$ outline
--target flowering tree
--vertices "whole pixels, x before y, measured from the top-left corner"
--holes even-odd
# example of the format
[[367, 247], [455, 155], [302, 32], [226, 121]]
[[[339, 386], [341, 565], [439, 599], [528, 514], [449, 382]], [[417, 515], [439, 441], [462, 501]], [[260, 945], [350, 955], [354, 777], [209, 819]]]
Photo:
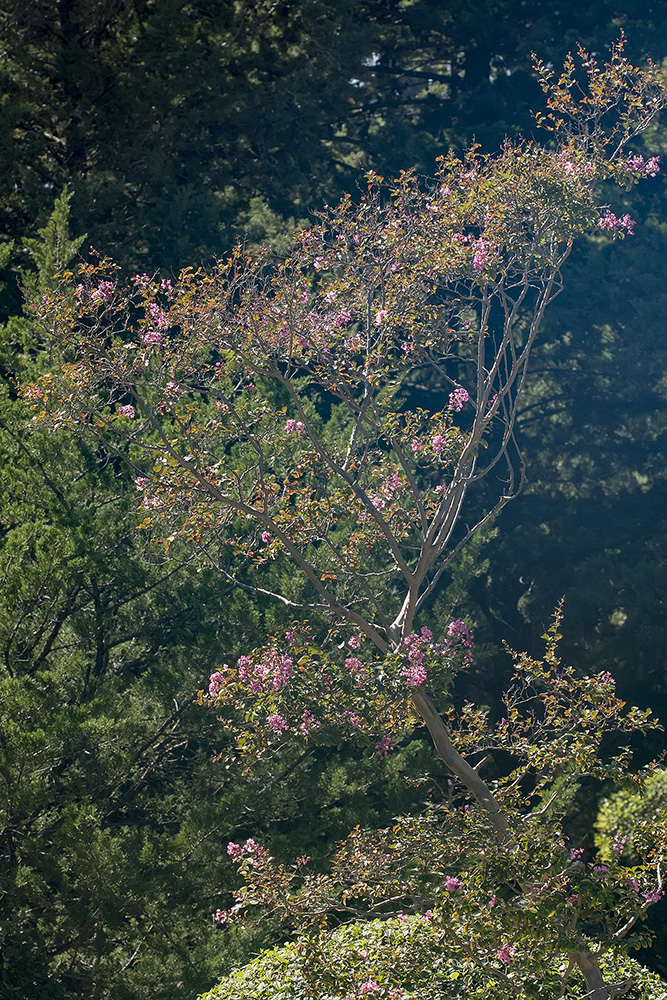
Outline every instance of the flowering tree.
[[[561, 288], [561, 271], [577, 236], [631, 235], [634, 222], [599, 203], [601, 182], [629, 185], [658, 171], [658, 164], [626, 149], [664, 103], [664, 88], [654, 73], [629, 66], [619, 46], [602, 69], [582, 52], [582, 70], [570, 59], [560, 77], [535, 64], [549, 103], [539, 123], [551, 129], [557, 145], [507, 144], [498, 156], [445, 156], [431, 183], [406, 173], [389, 188], [372, 173], [359, 204], [346, 199], [308, 231], [298, 231], [284, 260], [240, 246], [210, 273], [183, 271], [176, 282], [138, 275], [124, 286], [112, 262], [103, 259], [63, 275], [59, 287], [38, 306], [44, 327], [63, 346], [62, 364], [23, 389], [40, 420], [98, 435], [102, 449], [132, 463], [145, 526], [167, 546], [178, 534], [199, 547], [205, 560], [236, 585], [277, 600], [295, 619], [293, 627], [214, 673], [204, 700], [217, 711], [246, 759], [277, 751], [285, 741], [330, 742], [353, 738], [383, 756], [416, 724], [423, 723], [461, 790], [450, 803], [388, 831], [351, 835], [325, 876], [311, 873], [303, 858], [287, 871], [251, 840], [228, 848], [248, 881], [235, 908], [266, 907], [312, 938], [299, 995], [322, 996], [337, 974], [348, 996], [410, 996], [416, 970], [336, 971], [317, 936], [330, 926], [369, 918], [410, 922], [415, 956], [443, 947], [472, 976], [470, 988], [534, 996], [557, 980], [562, 994], [579, 990], [571, 970], [580, 970], [588, 996], [610, 997], [623, 987], [605, 984], [600, 957], [626, 945], [643, 910], [661, 895], [661, 827], [645, 842], [646, 865], [629, 876], [619, 846], [610, 864], [590, 867], [563, 839], [559, 821], [571, 786], [580, 776], [617, 777], [628, 769], [627, 752], [604, 765], [597, 755], [606, 729], [646, 730], [648, 715], [624, 710], [608, 675], [579, 680], [558, 662], [556, 620], [543, 664], [521, 656], [500, 722], [470, 705], [458, 717], [449, 704], [452, 677], [471, 657], [472, 637], [464, 622], [455, 620], [438, 640], [418, 619], [448, 566], [468, 540], [522, 487], [523, 471], [514, 428], [531, 350], [545, 311]], [[482, 481], [499, 485], [495, 500], [468, 522], [461, 518], [471, 492]], [[275, 566], [287, 560], [294, 570], [288, 586], [274, 588]], [[489, 753], [496, 761], [488, 781], [480, 770]]]

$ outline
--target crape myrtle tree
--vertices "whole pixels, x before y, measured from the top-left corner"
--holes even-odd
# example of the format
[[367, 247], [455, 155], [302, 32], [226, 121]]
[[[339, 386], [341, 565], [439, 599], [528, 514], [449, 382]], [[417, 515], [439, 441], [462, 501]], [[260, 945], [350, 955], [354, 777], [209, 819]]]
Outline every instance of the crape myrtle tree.
[[[662, 893], [661, 859], [666, 833], [660, 822], [632, 833], [643, 860], [629, 872], [617, 848], [606, 865], [589, 863], [579, 846], [566, 844], [561, 821], [574, 784], [583, 776], [618, 779], [629, 773], [629, 750], [603, 763], [601, 741], [608, 730], [645, 732], [652, 724], [648, 713], [624, 708], [609, 674], [580, 678], [557, 659], [559, 615], [548, 633], [545, 660], [515, 657], [516, 674], [499, 713], [451, 704], [452, 678], [471, 658], [472, 635], [458, 619], [437, 638], [423, 621], [439, 581], [464, 545], [521, 488], [522, 468], [513, 430], [529, 359], [545, 310], [561, 289], [561, 272], [576, 237], [595, 232], [624, 237], [634, 222], [602, 205], [601, 183], [631, 184], [659, 169], [630, 146], [664, 103], [665, 88], [653, 71], [630, 66], [618, 45], [603, 68], [581, 51], [558, 76], [537, 62], [536, 73], [548, 96], [548, 113], [538, 121], [555, 136], [551, 144], [507, 143], [498, 156], [445, 156], [430, 183], [406, 172], [389, 188], [372, 173], [358, 205], [348, 198], [306, 231], [298, 230], [284, 259], [238, 246], [229, 259], [207, 273], [184, 270], [174, 282], [139, 274], [125, 283], [111, 261], [100, 258], [62, 275], [58, 288], [37, 306], [42, 324], [62, 352], [59, 363], [21, 391], [33, 404], [35, 425], [71, 426], [99, 437], [101, 447], [132, 464], [144, 527], [165, 545], [185, 537], [229, 582], [282, 603], [290, 626], [231, 665], [219, 665], [202, 699], [216, 711], [248, 767], [290, 741], [315, 744], [357, 743], [382, 756], [422, 723], [454, 778], [450, 798], [386, 831], [352, 833], [323, 875], [301, 858], [287, 868], [252, 840], [227, 848], [247, 880], [234, 906], [215, 915], [222, 926], [254, 906], [283, 918], [296, 941], [297, 975], [284, 983], [285, 996], [426, 997], [471, 991], [478, 995], [565, 995], [607, 998], [632, 987], [631, 979], [613, 957], [641, 939], [637, 922]], [[350, 961], [338, 961], [346, 925], [375, 928], [372, 946], [354, 938]], [[473, 499], [480, 484], [497, 486], [496, 499], [483, 510]], [[287, 561], [294, 569], [289, 585], [275, 589], [276, 567]], [[246, 980], [238, 996], [270, 995]], [[436, 407], [416, 405], [424, 385]], [[237, 996], [230, 980], [219, 995]]]

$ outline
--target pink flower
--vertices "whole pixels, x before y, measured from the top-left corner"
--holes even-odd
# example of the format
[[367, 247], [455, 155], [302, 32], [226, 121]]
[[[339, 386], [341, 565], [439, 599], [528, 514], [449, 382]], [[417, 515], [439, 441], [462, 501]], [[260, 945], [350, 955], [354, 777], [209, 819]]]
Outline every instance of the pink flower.
[[289, 729], [289, 725], [283, 717], [278, 714], [273, 714], [267, 718], [268, 725], [278, 734]]
[[664, 891], [660, 888], [656, 890], [650, 890], [644, 894], [644, 900], [646, 904], [653, 904], [658, 902], [664, 895]]
[[[223, 672], [217, 671], [211, 675], [208, 689], [210, 697], [215, 697], [224, 684], [225, 678]], [[228, 664], [224, 664], [224, 669], [228, 668]]]
[[248, 656], [241, 656], [238, 661], [239, 679], [248, 683], [252, 693], [260, 695], [270, 683], [275, 691], [281, 691], [286, 685], [293, 673], [293, 661], [282, 655], [274, 648], [263, 652], [259, 659], [255, 662]]
[[345, 668], [348, 670], [354, 679], [357, 687], [362, 687], [363, 683], [367, 678], [367, 672], [362, 662], [356, 657], [347, 657], [344, 663]]
[[444, 887], [447, 892], [457, 892], [463, 890], [463, 884], [461, 880], [455, 877], [447, 876], [445, 880]]
[[359, 988], [359, 992], [363, 994], [370, 994], [378, 992], [381, 988], [379, 984], [374, 980], [369, 979], [365, 983], [361, 984]]
[[660, 170], [659, 163], [659, 157], [655, 156], [645, 161], [642, 155], [633, 155], [628, 158], [624, 165], [624, 169], [629, 172], [638, 173], [644, 177], [650, 176], [655, 177]]
[[628, 839], [626, 835], [622, 835], [618, 834], [616, 840], [612, 843], [611, 847], [612, 853], [617, 854], [622, 854], [625, 848]]
[[411, 442], [411, 448], [414, 454], [420, 451], [422, 447], [422, 442], [415, 438]]
[[432, 439], [431, 445], [435, 453], [438, 454], [442, 451], [446, 443], [446, 439], [443, 435], [439, 434]]
[[361, 646], [362, 641], [360, 636], [354, 636], [350, 637], [347, 644], [350, 648], [358, 650]]
[[153, 323], [158, 330], [166, 330], [169, 325], [168, 317], [164, 310], [154, 302], [150, 302], [147, 306], [147, 310]]
[[100, 303], [104, 302], [107, 303], [111, 300], [113, 296], [114, 286], [112, 282], [106, 281], [102, 281], [98, 287], [91, 292], [91, 299], [93, 302]]
[[304, 710], [302, 717], [302, 721], [299, 726], [299, 730], [301, 731], [302, 735], [307, 736], [308, 732], [321, 727], [321, 724], [309, 710]]
[[237, 857], [242, 853], [243, 849], [239, 844], [233, 842], [229, 842], [227, 846], [227, 854], [232, 857]]
[[464, 405], [469, 399], [469, 394], [464, 388], [458, 388], [449, 395], [449, 409], [453, 412], [460, 412]]
[[375, 324], [379, 326], [386, 319], [388, 315], [388, 311], [384, 309], [380, 309], [376, 314], [375, 319]]
[[134, 406], [128, 404], [126, 405], [122, 405], [117, 408], [119, 414], [130, 419], [134, 419], [135, 415], [135, 410]]
[[261, 537], [262, 541], [266, 544], [270, 542], [272, 537], [271, 533], [267, 530], [266, 530], [262, 533]]
[[145, 273], [135, 275], [134, 280], [138, 287], [144, 289], [150, 284], [150, 277]]
[[378, 752], [378, 756], [382, 759], [394, 748], [391, 739], [386, 734], [375, 746], [375, 748]]
[[135, 486], [138, 491], [142, 491], [148, 483], [149, 481], [148, 477], [139, 476], [134, 479]]
[[618, 219], [611, 211], [607, 210], [605, 214], [598, 222], [598, 227], [603, 230], [618, 231], [625, 230], [628, 235], [633, 235], [634, 231], [635, 221], [627, 214]]
[[500, 961], [509, 966], [511, 959], [515, 956], [517, 949], [513, 946], [509, 946], [505, 945], [498, 951], [497, 956]]
[[153, 330], [149, 330], [144, 334], [143, 339], [144, 343], [149, 344], [156, 344], [161, 345], [163, 339], [161, 334], [157, 331]]
[[480, 237], [474, 245], [475, 252], [473, 259], [473, 268], [478, 275], [488, 264], [491, 256], [491, 249], [489, 244]]
[[489, 899], [488, 904], [488, 908], [492, 908], [496, 905], [497, 901], [497, 897], [495, 894]]
[[285, 431], [289, 433], [295, 433], [298, 435], [303, 435], [305, 432], [305, 426], [303, 422], [297, 421], [291, 418], [286, 421], [285, 426]]
[[217, 909], [214, 915], [214, 920], [219, 924], [223, 926], [230, 922], [231, 916], [231, 911], [227, 910], [223, 910]]

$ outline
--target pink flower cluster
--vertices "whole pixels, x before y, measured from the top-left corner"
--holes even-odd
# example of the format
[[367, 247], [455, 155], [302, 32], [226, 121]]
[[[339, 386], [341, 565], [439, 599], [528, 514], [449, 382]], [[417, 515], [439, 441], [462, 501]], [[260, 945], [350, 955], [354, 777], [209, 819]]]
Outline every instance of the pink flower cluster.
[[474, 245], [473, 268], [478, 275], [488, 264], [491, 258], [491, 248], [488, 242], [480, 238]]
[[458, 388], [449, 395], [449, 410], [453, 412], [460, 412], [462, 409], [464, 404], [469, 401], [469, 393], [463, 388]]
[[512, 946], [505, 945], [498, 951], [497, 956], [500, 961], [507, 965], [509, 965], [512, 959], [515, 955], [517, 950], [516, 947]]
[[375, 746], [375, 747], [381, 760], [382, 759], [387, 756], [390, 751], [394, 749], [393, 743], [388, 735], [384, 735], [381, 739]]
[[289, 730], [289, 725], [285, 719], [279, 714], [273, 714], [267, 718], [267, 724], [273, 729], [276, 734], [279, 734], [283, 731]]
[[344, 663], [345, 669], [347, 669], [355, 680], [356, 688], [361, 688], [367, 679], [367, 671], [362, 661], [355, 657], [347, 657]]
[[[427, 674], [424, 662], [426, 651], [430, 647], [433, 637], [431, 632], [425, 625], [421, 630], [421, 634], [412, 634], [405, 637], [402, 644], [407, 648], [407, 663], [401, 668], [406, 688], [418, 687], [425, 682]], [[442, 647], [432, 647], [437, 651]]]
[[110, 302], [113, 296], [114, 286], [112, 282], [108, 281], [102, 281], [98, 287], [91, 292], [91, 300], [96, 303], [106, 303]]
[[394, 472], [384, 480], [381, 486], [381, 491], [389, 500], [393, 499], [394, 494], [401, 486], [400, 478], [397, 472]]
[[348, 310], [344, 309], [340, 313], [335, 320], [335, 325], [338, 329], [342, 329], [348, 326], [351, 320], [351, 314]]
[[161, 345], [163, 340], [162, 335], [158, 331], [152, 330], [148, 330], [142, 338], [145, 344], [154, 344]]
[[145, 488], [149, 481], [148, 477], [140, 476], [134, 479], [135, 486], [137, 491], [141, 491]]
[[119, 415], [126, 417], [130, 419], [134, 419], [135, 415], [135, 409], [133, 405], [128, 404], [118, 406], [117, 411]]
[[322, 724], [315, 717], [309, 710], [304, 710], [302, 717], [302, 721], [298, 727], [303, 736], [307, 736], [310, 731], [320, 728]]
[[462, 620], [454, 620], [449, 625], [447, 631], [448, 639], [446, 644], [449, 649], [454, 642], [458, 642], [466, 651], [466, 655], [469, 661], [472, 662], [472, 653], [474, 642], [474, 636], [472, 632]]
[[451, 876], [447, 876], [445, 879], [444, 886], [445, 890], [450, 893], [462, 891], [464, 887], [463, 883], [459, 878]]
[[598, 222], [598, 227], [603, 230], [618, 231], [624, 230], [629, 235], [633, 235], [634, 231], [635, 221], [627, 214], [619, 218], [612, 213], [611, 211], [607, 210], [604, 216], [602, 216]]
[[253, 857], [260, 859], [265, 859], [268, 855], [268, 851], [256, 843], [252, 838], [248, 838], [243, 846], [233, 842], [229, 842], [227, 846], [227, 853], [230, 857], [243, 860], [244, 859], [251, 865]]
[[211, 697], [215, 697], [224, 685], [225, 680], [224, 671], [228, 670], [228, 664], [223, 664], [223, 672], [217, 671], [211, 674], [209, 683], [208, 692]]
[[167, 315], [161, 307], [157, 303], [151, 302], [147, 304], [147, 311], [155, 327], [159, 330], [166, 330], [169, 325], [169, 320]]
[[239, 677], [243, 682], [248, 682], [251, 692], [255, 694], [263, 693], [266, 685], [271, 685], [276, 692], [283, 689], [293, 674], [293, 661], [279, 653], [275, 648], [263, 653], [261, 658], [256, 662], [247, 656], [241, 656], [238, 661]]
[[288, 433], [295, 433], [298, 435], [303, 435], [305, 432], [305, 425], [303, 422], [297, 421], [291, 418], [286, 421], [285, 426], [285, 431]]
[[643, 177], [656, 177], [660, 170], [658, 155], [651, 157], [646, 161], [642, 155], [631, 155], [624, 164], [624, 169], [628, 172], [638, 173]]

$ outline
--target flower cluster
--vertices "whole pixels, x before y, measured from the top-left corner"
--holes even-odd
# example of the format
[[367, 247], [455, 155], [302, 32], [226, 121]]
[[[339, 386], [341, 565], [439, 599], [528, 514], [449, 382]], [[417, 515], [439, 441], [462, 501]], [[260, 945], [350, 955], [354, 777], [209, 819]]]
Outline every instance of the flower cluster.
[[462, 620], [454, 620], [449, 625], [447, 631], [448, 638], [447, 645], [449, 648], [455, 642], [457, 642], [465, 649], [468, 660], [472, 663], [472, 654], [474, 642], [474, 634]]
[[161, 345], [163, 340], [162, 335], [158, 331], [154, 330], [149, 330], [144, 334], [143, 339], [144, 343], [148, 345], [153, 344]]
[[212, 698], [216, 696], [224, 685], [225, 679], [224, 671], [229, 669], [227, 664], [224, 664], [222, 668], [223, 672], [217, 671], [211, 674], [208, 689], [209, 694]]
[[635, 221], [627, 214], [619, 218], [612, 213], [611, 211], [607, 210], [604, 216], [601, 217], [598, 223], [598, 227], [603, 230], [618, 231], [624, 231], [629, 235], [633, 235], [634, 231]]
[[318, 720], [315, 717], [307, 708], [302, 715], [302, 721], [298, 727], [303, 736], [307, 736], [308, 733], [321, 727], [322, 723]]
[[114, 286], [112, 282], [108, 281], [102, 281], [97, 288], [91, 291], [91, 300], [97, 304], [106, 303], [110, 302], [113, 296]]
[[159, 330], [165, 331], [169, 325], [169, 320], [167, 315], [161, 307], [153, 302], [147, 304], [147, 311], [154, 326]]
[[515, 946], [509, 946], [505, 945], [498, 951], [497, 956], [500, 961], [508, 966], [510, 964], [511, 960], [515, 955], [517, 950]]
[[637, 173], [642, 177], [656, 177], [660, 170], [658, 155], [651, 157], [646, 161], [643, 156], [638, 154], [630, 156], [626, 161], [623, 168], [628, 172]]
[[247, 656], [241, 656], [238, 661], [239, 679], [244, 682], [248, 682], [252, 694], [259, 694], [263, 692], [266, 686], [271, 685], [276, 692], [283, 689], [293, 674], [293, 660], [281, 654], [275, 649], [270, 649], [263, 652], [261, 658], [256, 662]]
[[135, 415], [135, 409], [133, 405], [128, 404], [118, 406], [117, 411], [119, 415], [126, 417], [130, 419], [134, 419]]
[[357, 687], [361, 688], [367, 679], [367, 671], [362, 661], [355, 657], [348, 657], [345, 661], [344, 665], [354, 679]]
[[273, 730], [276, 734], [280, 734], [281, 732], [289, 730], [289, 725], [285, 719], [279, 714], [273, 714], [267, 718], [267, 723]]
[[291, 418], [286, 421], [285, 426], [285, 431], [288, 433], [295, 433], [298, 435], [303, 435], [305, 432], [305, 426], [303, 422], [297, 421]]
[[394, 748], [394, 746], [389, 736], [384, 735], [379, 742], [375, 745], [375, 749], [377, 750], [379, 758], [382, 759]]
[[426, 652], [431, 645], [433, 636], [430, 630], [425, 625], [421, 630], [421, 634], [412, 634], [405, 637], [402, 644], [408, 649], [407, 662], [403, 667], [402, 672], [406, 688], [419, 687], [426, 681], [427, 673], [424, 663]]
[[469, 401], [469, 393], [463, 388], [458, 388], [449, 395], [449, 410], [453, 412], [460, 412], [462, 409], [464, 404]]
[[488, 264], [491, 258], [491, 248], [488, 242], [481, 238], [479, 238], [474, 245], [473, 268], [478, 275]]

